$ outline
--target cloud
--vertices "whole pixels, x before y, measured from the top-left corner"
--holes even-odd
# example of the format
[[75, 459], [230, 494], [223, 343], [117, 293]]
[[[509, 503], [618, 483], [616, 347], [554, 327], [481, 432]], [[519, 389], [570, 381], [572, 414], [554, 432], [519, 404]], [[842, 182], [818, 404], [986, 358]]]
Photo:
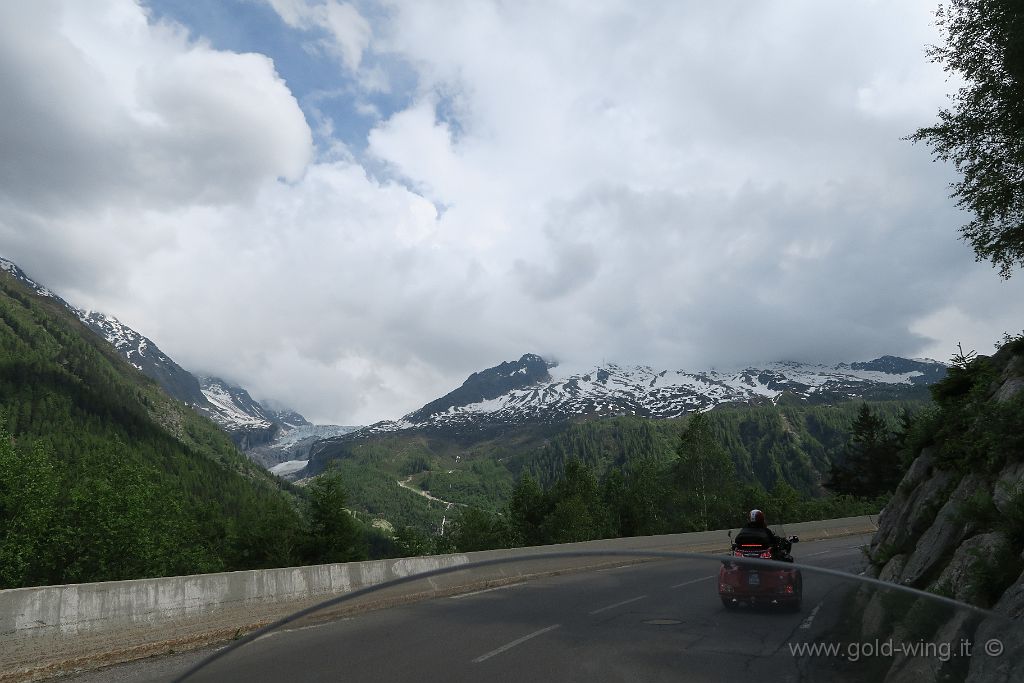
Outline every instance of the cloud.
[[536, 299], [551, 300], [567, 296], [593, 280], [599, 270], [599, 260], [595, 247], [589, 244], [572, 245], [568, 244], [556, 244], [553, 256], [553, 265], [546, 267], [520, 260], [513, 262], [513, 270], [518, 277], [525, 292]]
[[454, 149], [451, 132], [447, 125], [436, 120], [436, 105], [428, 101], [422, 101], [407, 109], [399, 112], [377, 126], [370, 133], [368, 139], [368, 153], [390, 166], [402, 178], [435, 201], [445, 204], [456, 192], [467, 192], [467, 183], [471, 182], [462, 169], [462, 161]]
[[[296, 102], [265, 55], [223, 53], [190, 39], [179, 26], [150, 23], [142, 9], [128, 2], [86, 7], [77, 3], [38, 2], [28, 7], [0, 7], [0, 148], [0, 228], [8, 251], [26, 255], [30, 265], [45, 271], [47, 261], [80, 261], [74, 271], [84, 272], [82, 263], [91, 263], [97, 283], [110, 274], [122, 275], [153, 250], [174, 246], [174, 227], [147, 219], [147, 215], [173, 207], [248, 201], [268, 179], [299, 180], [312, 154], [311, 134]], [[55, 288], [75, 283], [70, 274], [51, 278]]]
[[605, 359], [691, 369], [781, 359], [859, 361], [887, 353], [946, 357], [955, 340], [997, 335], [1024, 314], [1021, 278], [1005, 283], [955, 238], [963, 217], [946, 196], [951, 171], [900, 138], [931, 120], [948, 87], [921, 51], [933, 37], [929, 1], [833, 7], [813, 1], [758, 5], [519, 3], [318, 3], [272, 0], [278, 17], [343, 64], [342, 82], [323, 82], [318, 107], [344, 100], [373, 128], [353, 145], [331, 138], [340, 121], [315, 114], [321, 148], [314, 149], [309, 125], [268, 55], [231, 53], [203, 40], [201, 28], [156, 21], [134, 2], [42, 2], [0, 15], [0, 251], [73, 302], [119, 315], [190, 369], [226, 377], [320, 421], [352, 424], [399, 416], [459, 385], [469, 373], [534, 350], [580, 365]]
[[242, 199], [270, 175], [296, 180], [311, 158], [311, 135], [294, 98], [274, 70], [272, 62], [263, 55], [219, 52], [200, 42], [191, 42], [181, 27], [148, 23], [144, 12], [130, 3], [113, 3], [105, 8], [44, 1], [20, 8], [4, 7], [0, 39], [0, 88], [4, 92], [0, 143], [6, 151], [0, 160], [0, 190], [6, 197], [33, 197], [95, 205], [144, 193], [147, 199], [169, 203]]
[[267, 0], [283, 21], [291, 27], [305, 30], [320, 29], [328, 35], [320, 44], [333, 54], [352, 72], [359, 69], [363, 54], [369, 45], [372, 37], [372, 30], [370, 24], [353, 5], [333, 0], [322, 2], [311, 2], [307, 0]]

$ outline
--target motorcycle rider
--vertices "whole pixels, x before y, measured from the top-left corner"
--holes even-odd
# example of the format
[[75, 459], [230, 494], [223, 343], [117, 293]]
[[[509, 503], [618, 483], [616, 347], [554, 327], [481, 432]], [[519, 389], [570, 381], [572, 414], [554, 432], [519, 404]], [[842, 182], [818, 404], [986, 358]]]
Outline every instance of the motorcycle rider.
[[748, 513], [746, 522], [737, 534], [734, 544], [741, 545], [759, 545], [771, 548], [773, 559], [793, 561], [788, 552], [790, 543], [785, 539], [778, 536], [767, 526], [764, 512], [759, 509], [753, 509]]

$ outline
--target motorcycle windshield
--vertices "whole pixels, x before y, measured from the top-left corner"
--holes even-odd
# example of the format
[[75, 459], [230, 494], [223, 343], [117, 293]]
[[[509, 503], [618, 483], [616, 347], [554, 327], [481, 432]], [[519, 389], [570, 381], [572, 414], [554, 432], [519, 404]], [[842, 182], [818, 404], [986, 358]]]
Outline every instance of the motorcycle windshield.
[[936, 594], [924, 593], [857, 575], [863, 562], [861, 550], [853, 545], [831, 563], [795, 563], [672, 552], [584, 552], [536, 554], [447, 567], [416, 576], [408, 576], [331, 598], [220, 648], [172, 680], [195, 682], [343, 680], [418, 681], [428, 680], [687, 681], [753, 680], [766, 681], [1024, 681], [1024, 641], [1019, 621]]

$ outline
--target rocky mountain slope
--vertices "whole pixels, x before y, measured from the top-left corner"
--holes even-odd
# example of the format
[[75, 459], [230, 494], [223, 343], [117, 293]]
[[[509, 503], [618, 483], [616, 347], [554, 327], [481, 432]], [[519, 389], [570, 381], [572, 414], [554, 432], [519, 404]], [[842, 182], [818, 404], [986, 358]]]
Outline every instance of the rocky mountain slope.
[[248, 453], [251, 449], [271, 443], [278, 435], [289, 432], [298, 427], [312, 426], [303, 416], [293, 411], [274, 411], [252, 398], [245, 389], [216, 377], [200, 376], [198, 381], [207, 404], [203, 411], [229, 433], [240, 448]]
[[[871, 574], [883, 580], [927, 590], [984, 607], [1014, 619], [1024, 616], [1024, 437], [1024, 338], [1004, 345], [992, 358], [980, 356], [951, 369], [948, 379], [935, 386], [936, 410], [917, 424], [919, 454], [880, 517], [879, 528], [870, 545]], [[997, 619], [984, 622], [975, 630], [966, 620], [957, 619], [935, 624], [931, 636], [935, 641], [955, 642], [957, 638], [970, 638], [979, 645], [998, 635], [1006, 650], [1001, 658], [973, 656], [967, 680], [1024, 680], [1024, 639], [1021, 627], [1007, 632]], [[889, 618], [896, 633], [901, 627], [901, 618], [886, 611], [884, 601], [878, 596], [865, 606], [865, 632], [876, 632]], [[941, 675], [960, 676], [951, 663], [934, 660], [916, 674], [938, 681]], [[887, 680], [903, 680], [909, 668], [894, 665]]]

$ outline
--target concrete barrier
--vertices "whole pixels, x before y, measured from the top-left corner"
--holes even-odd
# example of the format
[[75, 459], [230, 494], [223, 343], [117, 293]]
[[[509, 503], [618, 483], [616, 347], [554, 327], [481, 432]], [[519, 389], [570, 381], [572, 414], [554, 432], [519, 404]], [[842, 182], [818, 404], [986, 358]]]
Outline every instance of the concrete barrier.
[[[681, 550], [706, 553], [723, 552], [729, 546], [726, 530], [593, 541], [579, 543], [437, 556], [110, 582], [0, 590], [0, 681], [34, 680], [65, 671], [95, 667], [227, 640], [322, 600], [399, 577], [496, 558], [537, 558], [547, 553], [580, 550]], [[461, 572], [433, 578], [427, 586], [405, 585], [345, 609], [361, 610], [557, 574], [624, 564], [623, 558], [584, 558], [512, 562], [472, 572]], [[809, 540], [873, 532], [877, 527], [876, 516], [798, 523], [776, 529]]]

